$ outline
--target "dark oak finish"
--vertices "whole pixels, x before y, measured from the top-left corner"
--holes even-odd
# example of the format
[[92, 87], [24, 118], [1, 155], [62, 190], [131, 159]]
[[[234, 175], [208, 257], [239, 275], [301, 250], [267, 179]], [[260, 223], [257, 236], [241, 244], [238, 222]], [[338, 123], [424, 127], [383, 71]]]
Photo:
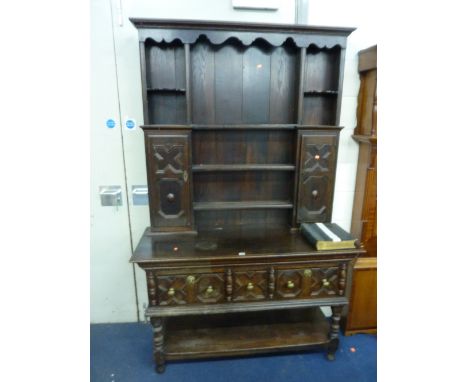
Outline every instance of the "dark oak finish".
[[[347, 271], [362, 249], [317, 252], [297, 231], [301, 222], [325, 222], [331, 220], [339, 134], [339, 119], [346, 39], [353, 29], [341, 28], [220, 22], [131, 19], [139, 31], [144, 116], [144, 125], [151, 223], [130, 260], [146, 271], [149, 305], [146, 313], [154, 327], [154, 356], [157, 372], [164, 372], [165, 360], [238, 355], [276, 351], [322, 348], [333, 358], [338, 346], [337, 325], [343, 307], [349, 303], [345, 291], [350, 287]], [[319, 306], [333, 306], [332, 322], [323, 317]]]
[[151, 208], [151, 223], [154, 231], [162, 231], [173, 228], [184, 230], [191, 230], [193, 224], [191, 198], [191, 168], [190, 132], [165, 130], [148, 132], [145, 135], [148, 172], [149, 196]]
[[351, 295], [351, 301], [345, 327], [345, 333], [350, 334], [360, 332], [377, 332], [377, 326], [377, 187], [377, 45], [359, 52], [359, 70], [361, 82], [358, 100], [357, 125], [353, 137], [359, 144], [359, 151], [358, 164], [351, 230], [354, 236], [358, 237], [367, 251], [365, 259], [361, 259], [356, 263], [354, 275], [354, 283]]
[[334, 186], [338, 144], [338, 132], [328, 130], [316, 131], [299, 131], [298, 138], [300, 147], [299, 170], [297, 209], [297, 217], [298, 223], [305, 222], [319, 222], [330, 221], [332, 210], [332, 198]]
[[169, 360], [240, 355], [282, 351], [309, 350], [315, 346], [326, 347], [329, 341], [327, 334], [329, 325], [319, 308], [309, 309], [263, 312], [217, 315], [199, 317], [179, 317], [171, 322], [167, 329], [165, 352], [165, 357]]

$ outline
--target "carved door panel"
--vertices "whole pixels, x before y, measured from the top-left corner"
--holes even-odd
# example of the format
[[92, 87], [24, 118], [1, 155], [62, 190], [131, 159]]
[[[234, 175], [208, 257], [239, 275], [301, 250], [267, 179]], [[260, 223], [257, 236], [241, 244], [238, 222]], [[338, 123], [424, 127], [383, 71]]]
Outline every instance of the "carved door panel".
[[332, 210], [338, 139], [339, 131], [326, 131], [322, 130], [318, 131], [299, 131], [299, 137], [300, 147], [298, 188], [297, 203], [297, 222], [321, 222], [330, 221]]
[[190, 146], [190, 132], [166, 131], [156, 132], [146, 132], [146, 150], [148, 169], [148, 182], [150, 203], [151, 225], [157, 230], [179, 227], [186, 230], [192, 228], [191, 193], [191, 182], [190, 163], [191, 159]]

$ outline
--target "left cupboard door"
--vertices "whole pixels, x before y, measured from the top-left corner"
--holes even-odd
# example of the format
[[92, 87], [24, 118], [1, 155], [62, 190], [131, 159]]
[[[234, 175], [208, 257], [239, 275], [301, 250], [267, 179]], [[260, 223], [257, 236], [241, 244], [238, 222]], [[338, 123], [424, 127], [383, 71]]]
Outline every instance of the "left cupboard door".
[[191, 160], [190, 141], [191, 135], [189, 131], [146, 131], [145, 136], [145, 141], [147, 160], [148, 186], [149, 196], [151, 226], [152, 231], [178, 230], [183, 231], [189, 231], [193, 229], [191, 184]]

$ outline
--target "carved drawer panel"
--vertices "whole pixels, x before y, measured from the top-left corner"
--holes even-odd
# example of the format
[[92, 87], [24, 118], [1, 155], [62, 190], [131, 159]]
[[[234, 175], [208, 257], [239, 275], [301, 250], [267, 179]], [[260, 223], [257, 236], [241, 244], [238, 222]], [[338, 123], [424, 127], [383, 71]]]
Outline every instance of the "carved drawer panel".
[[[173, 305], [196, 304], [206, 304], [222, 302], [225, 300], [225, 283], [223, 274], [215, 273], [210, 274], [169, 275], [156, 276], [158, 303], [162, 306]], [[151, 294], [153, 289], [148, 288], [151, 306], [156, 300]], [[148, 283], [151, 283], [151, 276], [148, 274]]]
[[322, 298], [344, 296], [346, 281], [346, 262], [319, 266], [312, 264], [291, 269], [281, 266], [277, 267], [273, 266], [265, 267], [256, 265], [255, 267], [229, 268], [224, 271], [196, 273], [188, 270], [182, 274], [157, 274], [151, 270], [147, 272], [148, 291], [150, 306], [177, 306], [191, 304], [210, 304], [232, 302], [245, 302], [278, 299], [299, 299]]
[[157, 290], [159, 305], [182, 305], [187, 303], [189, 299], [189, 284], [187, 280], [186, 276], [157, 276]]
[[313, 298], [339, 296], [343, 296], [346, 283], [346, 264], [327, 267], [313, 267], [301, 269], [283, 270], [277, 270], [276, 285], [276, 290], [275, 297], [281, 299], [308, 298]]
[[303, 277], [300, 270], [279, 270], [277, 276], [276, 291], [276, 295], [281, 298], [294, 298], [298, 297], [301, 293], [303, 289]]
[[232, 294], [233, 294], [232, 301], [249, 301], [262, 300], [267, 298], [268, 288], [267, 275], [267, 271], [234, 271], [234, 281]]
[[225, 293], [225, 289], [224, 276], [221, 274], [204, 274], [200, 275], [195, 275], [196, 281], [195, 280], [196, 290], [196, 298], [198, 303], [215, 303], [219, 302], [224, 301]]

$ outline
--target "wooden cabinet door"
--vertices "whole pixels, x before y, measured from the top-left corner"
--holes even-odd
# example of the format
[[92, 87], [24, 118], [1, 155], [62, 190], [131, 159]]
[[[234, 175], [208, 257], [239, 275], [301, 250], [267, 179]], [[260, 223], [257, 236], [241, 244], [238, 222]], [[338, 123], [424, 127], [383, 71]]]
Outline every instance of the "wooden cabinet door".
[[167, 130], [158, 132], [147, 132], [145, 136], [146, 142], [147, 168], [151, 223], [153, 229], [161, 230], [165, 228], [186, 230], [192, 227], [191, 179], [190, 164], [191, 160], [190, 143], [190, 132], [172, 131]]
[[313, 130], [315, 131], [299, 131], [299, 143], [300, 147], [299, 162], [299, 171], [297, 205], [297, 223], [308, 222], [325, 222], [330, 221], [332, 210], [333, 198], [339, 131]]

